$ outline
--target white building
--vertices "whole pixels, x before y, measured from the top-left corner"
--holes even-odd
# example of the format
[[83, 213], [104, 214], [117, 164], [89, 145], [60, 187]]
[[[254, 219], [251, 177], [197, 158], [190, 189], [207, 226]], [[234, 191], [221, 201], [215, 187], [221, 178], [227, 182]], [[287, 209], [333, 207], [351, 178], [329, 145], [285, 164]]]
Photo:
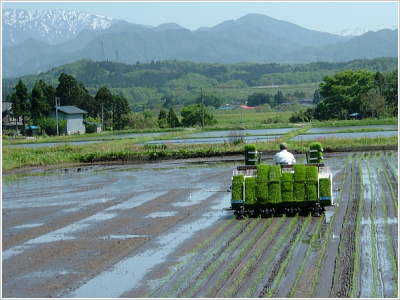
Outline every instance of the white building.
[[[85, 134], [84, 116], [87, 112], [73, 106], [58, 106], [57, 108], [58, 118], [66, 120], [67, 122], [66, 128], [61, 129], [59, 134], [68, 134], [66, 135], [75, 134]], [[54, 106], [49, 116], [51, 118], [56, 118], [56, 112]]]

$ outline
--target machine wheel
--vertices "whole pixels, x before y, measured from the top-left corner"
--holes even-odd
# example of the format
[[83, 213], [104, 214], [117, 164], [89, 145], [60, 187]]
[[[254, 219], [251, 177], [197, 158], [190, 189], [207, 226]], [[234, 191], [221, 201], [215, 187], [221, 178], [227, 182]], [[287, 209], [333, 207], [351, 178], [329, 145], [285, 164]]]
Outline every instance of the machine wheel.
[[237, 219], [240, 220], [244, 219], [246, 217], [244, 216], [245, 214], [244, 206], [240, 206], [239, 210], [237, 212]]

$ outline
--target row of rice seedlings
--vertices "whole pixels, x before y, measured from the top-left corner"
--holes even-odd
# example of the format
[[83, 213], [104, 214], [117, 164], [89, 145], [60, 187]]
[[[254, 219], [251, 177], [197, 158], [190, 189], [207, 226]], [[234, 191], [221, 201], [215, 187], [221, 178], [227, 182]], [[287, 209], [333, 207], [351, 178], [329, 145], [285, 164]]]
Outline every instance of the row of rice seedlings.
[[[384, 214], [386, 240], [390, 258], [393, 270], [394, 282], [398, 283], [398, 269], [396, 260], [392, 246], [390, 233], [389, 230], [388, 216], [387, 213], [386, 198], [385, 193], [382, 193], [382, 206]], [[377, 175], [380, 188], [381, 191], [384, 191], [382, 180], [380, 176], [378, 176]], [[398, 287], [396, 283], [394, 287], [396, 298], [398, 294]], [[383, 168], [382, 163], [380, 160], [381, 169], [377, 167], [375, 162], [374, 165], [375, 167], [378, 171]], [[381, 152], [377, 155], [381, 158]]]
[[246, 298], [253, 297], [254, 294], [261, 281], [265, 275], [266, 272], [271, 264], [272, 260], [275, 258], [278, 251], [282, 246], [283, 244], [288, 238], [294, 227], [298, 221], [299, 216], [296, 216], [292, 221], [286, 231], [284, 235], [281, 236], [274, 246], [270, 255], [268, 259], [263, 265], [258, 275], [255, 279], [251, 289], [247, 292], [245, 296]]
[[251, 231], [256, 225], [260, 222], [261, 218], [254, 222], [252, 222], [246, 227], [245, 231], [234, 239], [218, 258], [214, 261], [204, 270], [196, 281], [191, 287], [188, 291], [186, 291], [184, 295], [180, 295], [179, 297], [187, 298], [189, 295], [193, 295], [198, 289], [210, 276], [217, 268], [220, 265], [224, 262], [229, 253], [231, 253], [233, 249], [237, 247], [237, 246]]
[[[341, 237], [339, 244], [337, 256], [335, 262], [335, 268], [334, 275], [333, 286], [337, 285], [339, 273], [339, 270], [341, 266], [341, 260], [340, 258], [343, 251], [343, 240]], [[355, 178], [355, 163], [356, 159], [353, 159], [351, 167], [351, 182], [350, 193], [348, 194], [352, 195], [354, 194]], [[342, 227], [343, 229], [347, 227], [346, 226], [348, 222], [348, 218], [349, 212], [351, 209], [351, 203], [349, 203], [347, 207], [347, 210], [344, 219]], [[331, 293], [335, 292], [332, 289]]]
[[[396, 217], [398, 217], [398, 200], [397, 196], [396, 196], [388, 174], [386, 168], [384, 168], [382, 161], [383, 160], [380, 160], [381, 170], [384, 174], [387, 180], [389, 187], [390, 190], [392, 195], [393, 201], [393, 203], [395, 207]], [[396, 177], [397, 179], [397, 176]]]
[[[359, 190], [360, 199], [358, 205], [356, 224], [355, 235], [355, 239], [354, 243], [355, 243], [353, 255], [353, 272], [351, 289], [350, 294], [350, 298], [354, 298], [357, 291], [357, 286], [359, 270], [359, 243], [361, 228], [362, 216], [362, 212], [364, 200], [364, 192], [363, 179], [360, 175], [360, 192]], [[364, 157], [364, 153], [358, 157], [357, 164], [358, 165], [360, 174], [362, 174], [362, 170], [360, 162]]]
[[[338, 210], [336, 209], [331, 218], [328, 229], [327, 228], [323, 242], [320, 248], [321, 252], [318, 259], [316, 264], [317, 272], [315, 272], [310, 290], [308, 294], [309, 298], [313, 297], [316, 287], [319, 281], [318, 280], [321, 272], [321, 268], [323, 261], [325, 257], [326, 251], [327, 246], [330, 240], [333, 229], [333, 225], [335, 221], [336, 215]], [[347, 166], [352, 158], [352, 153], [347, 158], [344, 164], [344, 168], [341, 186], [344, 186], [347, 179]], [[337, 202], [339, 206], [342, 201], [344, 189], [341, 187]], [[335, 274], [337, 274], [337, 270], [335, 267]]]
[[315, 231], [310, 240], [310, 242], [306, 252], [305, 256], [299, 269], [297, 273], [297, 276], [289, 294], [286, 296], [289, 298], [293, 297], [293, 296], [296, 291], [299, 282], [301, 277], [304, 270], [305, 265], [310, 254], [319, 237], [321, 228], [324, 221], [324, 217], [321, 217], [318, 223]]
[[[232, 262], [229, 267], [225, 270], [219, 279], [209, 291], [206, 295], [206, 299], [212, 296], [213, 292], [225, 282], [232, 271], [242, 259], [245, 254], [248, 253], [250, 247], [256, 243], [265, 231], [265, 229], [269, 226], [273, 219], [268, 219], [262, 227], [242, 249]], [[257, 258], [257, 254], [251, 258], [251, 264], [249, 263], [246, 264], [239, 276], [236, 280], [234, 284], [235, 290], [238, 285], [241, 284], [245, 276], [244, 276], [247, 272], [255, 263]], [[230, 297], [225, 295], [224, 295], [224, 297]]]
[[279, 270], [274, 280], [273, 285], [273, 286], [268, 288], [266, 293], [264, 297], [267, 298], [271, 298], [283, 275], [285, 273], [290, 262], [293, 258], [293, 254], [300, 240], [303, 236], [305, 230], [310, 222], [310, 221], [312, 217], [310, 214], [303, 223], [303, 224], [299, 233], [296, 237], [294, 242], [291, 245], [289, 252], [287, 256], [281, 265]]
[[[377, 299], [377, 292], [378, 278], [377, 273], [378, 275], [377, 256], [376, 248], [375, 233], [375, 204], [376, 200], [374, 195], [373, 190], [372, 180], [370, 180], [371, 200], [371, 210], [370, 214], [371, 226], [371, 235], [372, 255], [373, 277], [372, 297]], [[371, 174], [369, 166], [369, 163], [367, 163], [366, 166], [368, 173], [369, 178], [371, 178]], [[368, 154], [365, 158], [367, 162], [370, 161], [370, 154]]]
[[391, 172], [395, 177], [398, 182], [398, 170], [397, 161], [393, 160], [393, 163], [390, 163], [390, 161], [389, 157], [391, 158], [395, 157], [394, 156], [393, 152], [386, 152], [386, 161], [389, 163], [387, 163], [391, 171]]
[[[225, 232], [224, 236], [226, 239], [218, 238], [232, 223], [236, 221], [236, 217], [232, 215], [232, 218], [226, 222], [220, 227], [218, 229], [213, 235], [208, 238], [202, 243], [198, 244], [193, 251], [191, 251], [190, 255], [175, 268], [175, 272], [170, 274], [164, 278], [162, 282], [159, 286], [163, 285], [166, 282], [183, 266], [187, 264], [189, 260], [199, 252], [201, 251], [213, 241], [218, 241], [214, 243], [212, 249], [218, 249], [221, 245], [227, 239], [234, 234], [244, 223], [238, 223], [234, 226], [229, 234]], [[210, 251], [210, 253], [201, 261], [194, 266], [183, 276], [181, 280], [178, 281], [172, 289], [163, 296], [167, 298], [172, 294], [176, 292], [179, 288], [195, 271], [202, 264], [209, 258], [214, 255], [214, 251]], [[150, 295], [147, 296], [150, 297]]]

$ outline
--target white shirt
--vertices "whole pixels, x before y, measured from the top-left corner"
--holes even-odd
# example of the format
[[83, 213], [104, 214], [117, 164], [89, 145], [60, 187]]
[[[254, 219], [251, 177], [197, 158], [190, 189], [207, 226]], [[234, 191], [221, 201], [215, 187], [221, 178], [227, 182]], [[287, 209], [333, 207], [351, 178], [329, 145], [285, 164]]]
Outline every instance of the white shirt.
[[276, 154], [275, 155], [273, 158], [273, 164], [295, 164], [296, 162], [295, 156], [286, 150], [282, 150]]

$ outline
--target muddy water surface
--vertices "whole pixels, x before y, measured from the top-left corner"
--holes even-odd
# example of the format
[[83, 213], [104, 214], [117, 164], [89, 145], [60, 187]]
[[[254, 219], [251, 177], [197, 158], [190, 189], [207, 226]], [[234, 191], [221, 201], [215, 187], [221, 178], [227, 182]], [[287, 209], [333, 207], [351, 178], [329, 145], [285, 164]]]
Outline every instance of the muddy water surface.
[[[396, 293], [393, 277], [396, 270], [392, 262], [394, 241], [398, 239], [396, 230], [387, 231], [388, 226], [397, 224], [397, 214], [385, 214], [385, 208], [393, 210], [395, 200], [390, 192], [384, 195], [384, 207], [377, 205], [373, 214], [371, 208], [380, 196], [382, 186], [394, 188], [397, 196], [397, 186], [386, 180], [386, 176], [376, 177], [381, 161], [397, 162], [397, 150], [375, 155], [373, 162], [360, 161], [361, 156], [343, 153], [324, 154], [325, 164], [330, 166], [333, 177], [334, 199], [339, 206], [330, 207], [321, 225], [316, 218], [308, 222], [304, 216], [293, 225], [291, 217], [286, 221], [263, 219], [234, 220], [232, 211], [223, 210], [230, 206], [230, 189], [232, 172], [244, 158], [187, 160], [130, 165], [94, 166], [67, 168], [42, 169], [20, 176], [3, 176], [2, 249], [3, 297], [76, 297], [80, 298], [119, 297], [186, 297], [211, 296], [236, 297], [243, 296], [258, 297], [261, 293], [286, 298], [291, 292], [294, 297], [334, 297], [348, 291], [341, 280], [348, 280], [347, 273], [338, 270], [359, 270], [360, 274], [354, 295], [365, 297], [394, 297]], [[364, 185], [364, 202], [370, 209], [361, 211], [359, 242], [363, 249], [356, 251], [349, 245], [339, 246], [345, 235], [342, 229], [348, 217], [346, 208], [353, 200], [350, 192], [355, 180]], [[336, 259], [346, 255], [348, 248], [359, 256], [359, 266], [341, 264]], [[379, 269], [371, 269], [373, 248]], [[387, 169], [390, 176], [397, 177], [396, 167]], [[313, 275], [321, 279], [317, 287], [313, 283]], [[305, 157], [298, 156], [298, 163], [305, 163]], [[321, 270], [315, 267], [321, 257]], [[372, 235], [370, 229], [373, 221], [375, 230]], [[255, 236], [261, 237], [256, 243], [251, 238]], [[288, 254], [292, 255], [289, 263], [285, 259]], [[361, 170], [353, 177], [355, 168]], [[234, 279], [240, 277], [240, 284]], [[266, 163], [270, 157], [264, 157]]]

